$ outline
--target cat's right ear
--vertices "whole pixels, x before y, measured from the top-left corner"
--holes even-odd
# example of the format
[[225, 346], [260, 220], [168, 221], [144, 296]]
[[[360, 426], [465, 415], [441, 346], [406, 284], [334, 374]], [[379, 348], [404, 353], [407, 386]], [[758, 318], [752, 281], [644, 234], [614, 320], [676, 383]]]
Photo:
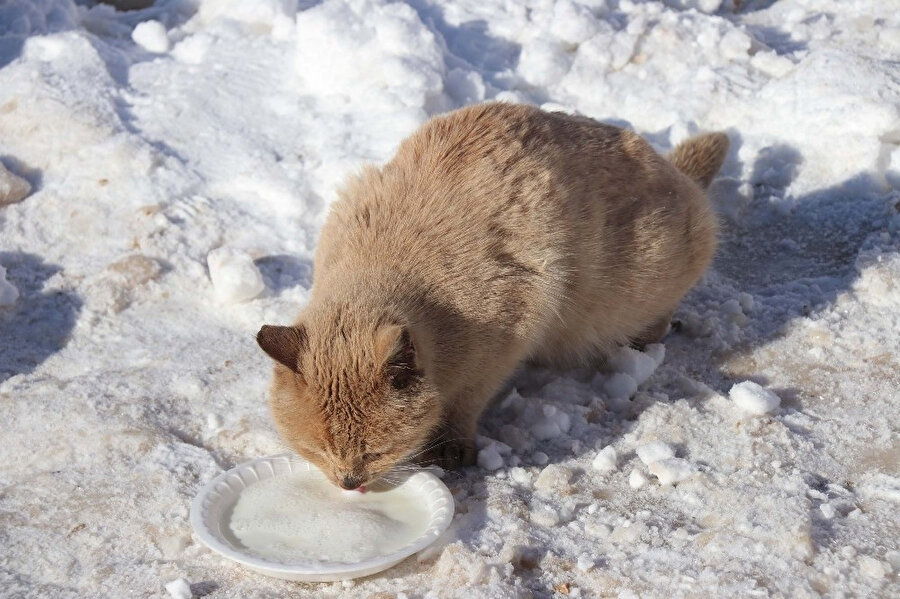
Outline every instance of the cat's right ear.
[[260, 347], [273, 359], [295, 372], [298, 372], [298, 362], [300, 353], [306, 348], [307, 339], [306, 332], [302, 325], [298, 326], [279, 326], [263, 325], [257, 334], [256, 339]]

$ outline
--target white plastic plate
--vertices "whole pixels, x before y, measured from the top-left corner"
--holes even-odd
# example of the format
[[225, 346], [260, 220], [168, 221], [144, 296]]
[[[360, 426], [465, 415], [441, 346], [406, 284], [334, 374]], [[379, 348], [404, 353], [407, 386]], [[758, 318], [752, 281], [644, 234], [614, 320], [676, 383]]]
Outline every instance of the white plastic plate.
[[401, 484], [409, 487], [421, 497], [431, 515], [429, 525], [421, 536], [395, 552], [355, 563], [289, 560], [279, 561], [263, 557], [242, 546], [229, 529], [227, 519], [240, 493], [249, 486], [261, 480], [297, 472], [318, 470], [315, 466], [296, 456], [284, 454], [256, 459], [242, 464], [216, 477], [200, 490], [193, 502], [190, 515], [191, 523], [199, 539], [215, 551], [253, 570], [268, 576], [289, 580], [322, 582], [349, 579], [370, 575], [387, 569], [411, 555], [420, 551], [435, 541], [451, 522], [454, 508], [453, 498], [444, 483], [429, 471], [419, 471], [409, 476]]

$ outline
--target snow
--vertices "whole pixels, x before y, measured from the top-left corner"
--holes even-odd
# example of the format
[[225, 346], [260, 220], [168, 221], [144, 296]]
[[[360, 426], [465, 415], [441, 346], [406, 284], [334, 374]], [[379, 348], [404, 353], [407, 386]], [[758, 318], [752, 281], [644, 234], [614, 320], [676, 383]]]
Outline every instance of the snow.
[[28, 196], [32, 189], [30, 183], [26, 180], [11, 172], [0, 162], [0, 208], [4, 205], [20, 202]]
[[646, 382], [663, 360], [665, 353], [660, 344], [651, 344], [642, 352], [629, 347], [623, 347], [613, 356], [609, 359], [609, 363], [616, 373], [628, 375], [639, 386]]
[[[900, 564], [897, 379], [900, 365], [900, 15], [880, 0], [524, 0], [406, 0], [159, 0], [147, 9], [126, 12], [85, 0], [8, 0], [0, 5], [0, 420], [4, 426], [0, 452], [0, 586], [8, 596], [162, 596], [176, 580], [182, 595], [353, 597], [545, 597], [564, 587], [571, 596], [892, 596]], [[663, 153], [699, 130], [728, 130], [733, 147], [710, 193], [722, 221], [718, 254], [710, 270], [679, 306], [664, 343], [622, 350], [605, 363], [561, 372], [523, 366], [481, 421], [480, 459], [500, 466], [445, 473], [458, 508], [451, 528], [435, 545], [384, 573], [351, 583], [301, 584], [263, 578], [207, 550], [191, 533], [187, 511], [197, 488], [237, 462], [284, 451], [266, 409], [270, 362], [252, 340], [261, 323], [289, 323], [309, 296], [315, 240], [340, 181], [364, 163], [387, 161], [402, 138], [433, 114], [485, 99], [526, 102], [634, 128]], [[779, 405], [762, 417], [748, 417], [728, 391], [751, 381], [753, 406]], [[606, 447], [616, 448], [615, 469], [599, 474], [592, 463]], [[638, 450], [656, 440], [669, 448], [650, 457]]]
[[673, 448], [669, 445], [661, 441], [654, 441], [642, 445], [636, 448], [636, 453], [641, 462], [648, 466], [653, 463], [662, 460], [674, 457], [675, 453]]
[[170, 47], [170, 43], [164, 26], [160, 22], [153, 20], [149, 20], [138, 24], [134, 29], [131, 37], [135, 42], [149, 52], [158, 53], [164, 53], [169, 51]]
[[265, 288], [261, 273], [248, 254], [240, 250], [225, 247], [215, 249], [208, 254], [207, 261], [210, 277], [217, 296], [219, 300], [230, 303], [247, 301], [259, 295]]
[[617, 466], [617, 453], [614, 447], [608, 446], [602, 449], [596, 456], [592, 462], [592, 467], [599, 472], [610, 472], [616, 470]]
[[504, 461], [498, 450], [495, 446], [492, 445], [479, 451], [477, 457], [477, 463], [479, 467], [491, 471], [496, 470], [504, 466]]
[[602, 387], [604, 392], [611, 398], [630, 398], [637, 392], [638, 384], [636, 380], [629, 374], [622, 372], [616, 372], [603, 382]]
[[729, 397], [740, 410], [752, 415], [763, 415], [772, 412], [777, 409], [781, 401], [778, 395], [767, 389], [752, 381], [744, 381], [731, 387], [729, 393]]
[[648, 481], [647, 477], [638, 469], [634, 468], [630, 474], [628, 480], [629, 486], [633, 489], [639, 489], [646, 485]]
[[680, 482], [690, 477], [696, 472], [696, 468], [689, 461], [679, 458], [667, 458], [651, 462], [648, 466], [648, 469], [651, 474], [657, 477], [660, 483], [664, 485], [669, 485]]
[[19, 292], [17, 288], [8, 281], [6, 277], [7, 273], [6, 269], [0, 264], [0, 308], [10, 306], [14, 304], [19, 296]]
[[178, 578], [165, 584], [165, 588], [169, 595], [174, 599], [191, 599], [193, 596], [188, 580], [184, 578]]

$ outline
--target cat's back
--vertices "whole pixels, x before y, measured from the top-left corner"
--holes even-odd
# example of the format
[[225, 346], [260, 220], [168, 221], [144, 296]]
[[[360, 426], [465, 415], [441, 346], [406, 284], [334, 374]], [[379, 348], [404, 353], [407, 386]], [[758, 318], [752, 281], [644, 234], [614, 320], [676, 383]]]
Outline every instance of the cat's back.
[[516, 269], [523, 275], [538, 267], [546, 271], [562, 260], [568, 243], [585, 234], [581, 230], [609, 211], [598, 196], [604, 188], [620, 190], [631, 183], [639, 170], [648, 168], [645, 155], [637, 156], [628, 149], [633, 134], [589, 119], [542, 111], [530, 106], [498, 103], [471, 106], [430, 120], [400, 145], [394, 158], [381, 169], [369, 167], [347, 183], [326, 224], [320, 245], [323, 267], [339, 254], [328, 246], [340, 245], [343, 253], [356, 252], [409, 267], [427, 266], [421, 262], [437, 257], [450, 274], [457, 270], [470, 275], [479, 273], [478, 265], [509, 261], [510, 254], [518, 258]]

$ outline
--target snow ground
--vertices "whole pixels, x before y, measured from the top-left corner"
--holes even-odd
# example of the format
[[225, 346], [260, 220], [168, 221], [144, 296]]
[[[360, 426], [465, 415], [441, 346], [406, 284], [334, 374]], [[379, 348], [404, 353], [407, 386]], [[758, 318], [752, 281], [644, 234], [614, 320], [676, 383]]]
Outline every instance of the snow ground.
[[[163, 596], [186, 591], [216, 597], [442, 597], [897, 596], [900, 571], [900, 400], [900, 4], [895, 0], [558, 0], [408, 0], [162, 0], [149, 9], [126, 13], [71, 0], [7, 0], [0, 4], [0, 163], [34, 187], [26, 199], [0, 208], [0, 596]], [[216, 556], [192, 538], [187, 509], [198, 486], [238, 461], [282, 451], [264, 404], [270, 366], [251, 338], [262, 322], [288, 322], [307, 297], [314, 242], [337, 183], [361, 162], [387, 160], [400, 139], [431, 115], [486, 98], [546, 104], [635, 128], [663, 151], [697, 130], [726, 129], [734, 147], [713, 193], [724, 223], [717, 263], [676, 315], [682, 327], [647, 355], [622, 353], [607, 373], [525, 371], [483, 421], [481, 467], [445, 477], [457, 500], [457, 518], [443, 542], [383, 574], [350, 583], [303, 585], [258, 577]], [[780, 406], [750, 384], [729, 399], [731, 386], [748, 379], [777, 394]]]

